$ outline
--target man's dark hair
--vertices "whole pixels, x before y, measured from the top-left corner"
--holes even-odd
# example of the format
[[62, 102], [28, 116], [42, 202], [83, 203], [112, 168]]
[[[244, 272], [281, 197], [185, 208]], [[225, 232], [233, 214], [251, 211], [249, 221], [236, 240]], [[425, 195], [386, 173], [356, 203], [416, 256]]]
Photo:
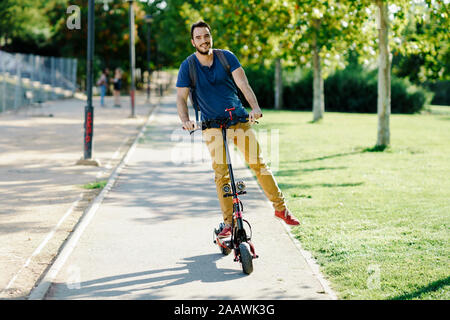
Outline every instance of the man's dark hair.
[[211, 34], [211, 29], [209, 25], [205, 22], [201, 20], [197, 22], [193, 24], [192, 23], [191, 30], [191, 39], [193, 39], [193, 33], [195, 28], [200, 27], [204, 27], [208, 28], [208, 29]]

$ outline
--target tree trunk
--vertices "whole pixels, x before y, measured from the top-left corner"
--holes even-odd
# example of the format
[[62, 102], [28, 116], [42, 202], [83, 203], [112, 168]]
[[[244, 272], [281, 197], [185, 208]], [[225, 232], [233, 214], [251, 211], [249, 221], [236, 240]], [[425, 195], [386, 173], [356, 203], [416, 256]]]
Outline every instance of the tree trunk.
[[313, 122], [319, 121], [323, 118], [324, 108], [324, 82], [322, 77], [320, 56], [319, 55], [320, 51], [317, 42], [316, 35], [314, 39], [313, 56], [313, 66], [314, 70], [313, 83]]
[[381, 0], [375, 0], [378, 8], [378, 20], [379, 42], [379, 58], [378, 81], [378, 96], [377, 100], [378, 120], [378, 129], [377, 142], [376, 146], [381, 147], [387, 147], [390, 143], [390, 132], [389, 119], [391, 111], [391, 94], [390, 71], [390, 56], [388, 41], [388, 15], [387, 4]]
[[282, 59], [278, 58], [275, 61], [275, 109], [279, 111], [282, 107], [283, 102], [282, 95], [283, 86], [282, 79], [282, 73], [281, 60]]

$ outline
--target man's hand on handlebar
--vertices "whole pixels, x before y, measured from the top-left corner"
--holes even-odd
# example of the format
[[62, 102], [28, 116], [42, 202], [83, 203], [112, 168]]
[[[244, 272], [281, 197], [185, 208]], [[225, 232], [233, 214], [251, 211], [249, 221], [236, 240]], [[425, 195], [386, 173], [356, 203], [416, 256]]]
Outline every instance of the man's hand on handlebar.
[[189, 121], [184, 121], [182, 124], [183, 129], [185, 130], [192, 131], [199, 128], [198, 127], [198, 126], [196, 122], [195, 121], [187, 120]]
[[249, 114], [249, 121], [252, 125], [253, 124], [258, 121], [255, 121], [263, 116], [261, 111], [260, 108], [254, 108]]

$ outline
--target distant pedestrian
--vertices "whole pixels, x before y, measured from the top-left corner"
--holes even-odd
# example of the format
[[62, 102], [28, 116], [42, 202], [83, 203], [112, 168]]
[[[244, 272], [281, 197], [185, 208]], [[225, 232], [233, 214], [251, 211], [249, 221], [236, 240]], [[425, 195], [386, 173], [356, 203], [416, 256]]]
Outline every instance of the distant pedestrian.
[[105, 106], [104, 102], [104, 98], [106, 94], [108, 84], [108, 80], [109, 70], [110, 69], [106, 68], [102, 70], [102, 73], [99, 80], [97, 82], [97, 86], [99, 86], [100, 92], [100, 103], [101, 107], [104, 107]]
[[115, 71], [115, 75], [113, 80], [114, 92], [114, 107], [119, 108], [121, 107], [120, 100], [120, 92], [122, 85], [122, 72], [120, 68], [116, 68]]

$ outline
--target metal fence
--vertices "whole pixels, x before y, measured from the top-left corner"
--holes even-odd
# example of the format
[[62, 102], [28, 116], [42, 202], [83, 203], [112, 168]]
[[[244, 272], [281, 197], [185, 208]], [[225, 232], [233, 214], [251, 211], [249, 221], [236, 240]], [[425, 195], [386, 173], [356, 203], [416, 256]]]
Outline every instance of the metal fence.
[[8, 53], [0, 50], [0, 112], [17, 109], [24, 106], [40, 104], [49, 100], [59, 99], [66, 97], [73, 96], [76, 90], [77, 59], [68, 58], [50, 57], [46, 57], [29, 54]]

